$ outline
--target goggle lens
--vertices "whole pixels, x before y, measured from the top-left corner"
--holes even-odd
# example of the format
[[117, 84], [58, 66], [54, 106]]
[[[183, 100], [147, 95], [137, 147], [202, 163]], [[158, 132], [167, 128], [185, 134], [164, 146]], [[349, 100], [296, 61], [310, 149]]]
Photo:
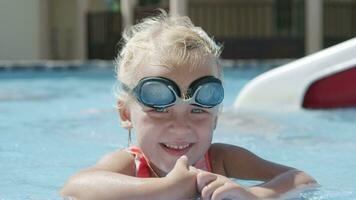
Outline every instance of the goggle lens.
[[224, 97], [223, 89], [221, 84], [215, 82], [211, 82], [209, 83], [203, 84], [201, 87], [197, 92], [195, 100], [199, 103], [199, 104], [204, 105], [207, 107], [213, 107], [221, 103]]
[[152, 107], [152, 106], [159, 107], [163, 107], [174, 102], [175, 102], [175, 96], [172, 90], [169, 89], [164, 83], [160, 82], [146, 82], [141, 87], [139, 95], [142, 102], [143, 103]]

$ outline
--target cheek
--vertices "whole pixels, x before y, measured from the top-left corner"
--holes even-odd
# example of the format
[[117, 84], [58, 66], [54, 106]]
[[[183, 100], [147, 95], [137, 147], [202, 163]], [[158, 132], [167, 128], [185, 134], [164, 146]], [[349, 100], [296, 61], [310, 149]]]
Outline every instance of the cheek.
[[191, 119], [192, 125], [200, 129], [200, 130], [204, 129], [206, 131], [213, 131], [215, 128], [216, 124], [217, 114], [213, 113], [205, 116], [192, 116]]
[[194, 120], [193, 119], [192, 124], [195, 128], [195, 132], [198, 134], [199, 140], [205, 143], [209, 143], [210, 144], [212, 140], [213, 131], [214, 131], [216, 123], [216, 117], [214, 116], [209, 116], [208, 118], [199, 120]]
[[140, 110], [139, 111], [133, 112], [132, 119], [132, 120], [134, 131], [136, 135], [138, 145], [142, 147], [145, 146], [150, 145], [158, 141], [158, 137], [165, 129], [166, 131], [166, 124], [154, 119], [153, 118], [148, 116], [147, 113], [144, 112]]
[[210, 136], [213, 132], [216, 126], [216, 123], [217, 115], [214, 113], [212, 114], [205, 119], [200, 121], [196, 121], [195, 124], [197, 124], [199, 129], [205, 132], [210, 134]]
[[[138, 141], [146, 141], [151, 139], [153, 138], [148, 136], [153, 136], [154, 132], [153, 133], [154, 127], [154, 125], [144, 118], [140, 117], [135, 117], [132, 119], [133, 125], [134, 130], [136, 134], [136, 136]], [[151, 133], [153, 134], [150, 134]]]
[[214, 128], [213, 124], [209, 123], [210, 124], [207, 124], [200, 126], [199, 131], [196, 131], [200, 134], [199, 135], [200, 140], [206, 144], [210, 145], [212, 141], [213, 134]]

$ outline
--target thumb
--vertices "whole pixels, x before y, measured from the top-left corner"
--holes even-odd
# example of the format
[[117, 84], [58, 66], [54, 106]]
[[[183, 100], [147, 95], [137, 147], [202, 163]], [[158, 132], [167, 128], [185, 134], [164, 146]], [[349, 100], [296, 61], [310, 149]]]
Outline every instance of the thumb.
[[176, 162], [173, 168], [167, 175], [168, 176], [175, 176], [179, 174], [179, 175], [184, 171], [188, 170], [188, 160], [187, 156], [184, 155], [182, 156], [176, 160]]
[[174, 168], [176, 168], [176, 167], [188, 169], [188, 159], [186, 155], [181, 156], [178, 160], [177, 160]]

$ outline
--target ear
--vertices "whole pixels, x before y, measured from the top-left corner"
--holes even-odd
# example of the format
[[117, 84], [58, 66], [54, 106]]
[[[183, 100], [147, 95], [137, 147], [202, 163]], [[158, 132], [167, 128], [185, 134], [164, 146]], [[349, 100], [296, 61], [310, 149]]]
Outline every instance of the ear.
[[117, 104], [119, 114], [121, 121], [121, 126], [124, 128], [128, 129], [132, 129], [132, 124], [130, 115], [130, 111], [127, 104], [124, 101], [120, 100], [119, 100]]

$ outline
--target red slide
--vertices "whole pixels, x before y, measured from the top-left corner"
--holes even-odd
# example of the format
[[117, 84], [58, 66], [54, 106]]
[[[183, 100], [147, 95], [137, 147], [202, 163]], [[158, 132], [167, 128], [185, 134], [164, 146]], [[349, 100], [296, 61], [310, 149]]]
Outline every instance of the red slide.
[[310, 85], [305, 94], [303, 104], [303, 108], [318, 109], [341, 108], [344, 107], [356, 107], [356, 66], [355, 66], [348, 69], [317, 80]]

